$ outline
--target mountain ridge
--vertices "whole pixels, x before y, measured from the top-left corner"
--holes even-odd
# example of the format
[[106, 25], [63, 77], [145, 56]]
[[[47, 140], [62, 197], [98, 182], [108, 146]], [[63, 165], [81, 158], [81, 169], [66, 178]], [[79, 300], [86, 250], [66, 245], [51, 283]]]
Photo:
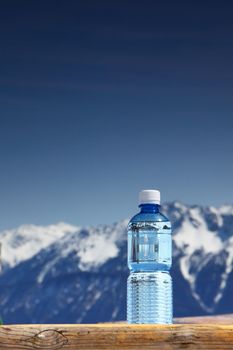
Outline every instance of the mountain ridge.
[[[23, 225], [15, 229], [0, 231], [0, 240], [2, 247], [3, 270], [0, 277], [0, 295], [1, 315], [6, 323], [33, 323], [92, 322], [113, 321], [125, 319], [127, 266], [126, 227], [128, 220], [110, 225], [101, 225], [82, 228], [83, 227], [62, 223], [47, 226]], [[229, 302], [228, 297], [233, 280], [233, 205], [225, 205], [218, 208], [210, 206], [188, 206], [178, 201], [164, 204], [162, 212], [170, 218], [173, 226], [173, 265], [172, 272], [174, 287], [174, 310], [175, 316], [205, 315], [229, 311], [233, 312], [233, 303]]]

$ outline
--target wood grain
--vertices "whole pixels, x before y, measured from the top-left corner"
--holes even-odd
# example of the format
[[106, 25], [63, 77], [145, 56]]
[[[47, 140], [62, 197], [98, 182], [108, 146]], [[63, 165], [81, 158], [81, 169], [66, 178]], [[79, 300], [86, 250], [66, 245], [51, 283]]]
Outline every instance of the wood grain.
[[56, 350], [60, 349], [75, 350], [97, 350], [110, 349], [114, 350], [127, 349], [135, 350], [172, 349], [233, 349], [233, 325], [213, 324], [176, 324], [167, 326], [157, 325], [132, 325], [115, 323], [115, 324], [75, 325], [9, 325], [0, 327], [0, 350], [13, 349], [17, 350], [36, 349], [43, 349]]

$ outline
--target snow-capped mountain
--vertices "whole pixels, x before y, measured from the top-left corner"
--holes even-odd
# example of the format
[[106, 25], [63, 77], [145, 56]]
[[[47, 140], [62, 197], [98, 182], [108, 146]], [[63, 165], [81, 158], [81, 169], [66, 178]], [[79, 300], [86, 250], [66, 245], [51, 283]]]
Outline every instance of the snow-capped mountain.
[[[24, 225], [12, 230], [6, 230], [0, 233], [0, 242], [2, 246], [2, 271], [0, 277], [0, 313], [5, 323], [49, 323], [96, 322], [125, 319], [126, 301], [126, 281], [128, 273], [126, 261], [127, 253], [126, 227], [128, 220], [109, 226], [105, 225], [94, 228], [83, 228], [63, 223], [47, 226]], [[172, 272], [174, 288], [174, 310], [175, 316], [182, 316], [233, 312], [233, 206], [229, 205], [218, 208], [195, 206], [186, 206], [178, 202], [164, 205], [163, 211], [171, 220], [173, 224], [173, 267]]]

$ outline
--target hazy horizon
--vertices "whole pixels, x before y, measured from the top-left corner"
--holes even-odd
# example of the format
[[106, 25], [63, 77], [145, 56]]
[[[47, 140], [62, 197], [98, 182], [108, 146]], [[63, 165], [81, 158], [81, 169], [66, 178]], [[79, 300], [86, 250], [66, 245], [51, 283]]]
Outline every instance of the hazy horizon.
[[[99, 222], [92, 224], [81, 224], [78, 222], [71, 222], [60, 220], [53, 222], [38, 223], [34, 222], [26, 222], [15, 226], [3, 227], [0, 226], [0, 232], [8, 230], [13, 230], [19, 228], [17, 227], [26, 226], [39, 226], [44, 227], [63, 224], [85, 228], [95, 228], [101, 226], [109, 226], [122, 222], [126, 220], [130, 220], [130, 218], [138, 212], [140, 211], [139, 207], [137, 206], [136, 206], [134, 211], [133, 211], [126, 217], [120, 218], [117, 220], [110, 222]], [[227, 203], [217, 206], [208, 205], [192, 204], [188, 204], [180, 201], [174, 200], [175, 201], [165, 202], [161, 205], [161, 212], [163, 212], [163, 206], [174, 204], [180, 204], [186, 207], [193, 208], [200, 207], [205, 209], [208, 208], [213, 208], [220, 209], [230, 207], [232, 207], [232, 213], [233, 211], [233, 203]]]

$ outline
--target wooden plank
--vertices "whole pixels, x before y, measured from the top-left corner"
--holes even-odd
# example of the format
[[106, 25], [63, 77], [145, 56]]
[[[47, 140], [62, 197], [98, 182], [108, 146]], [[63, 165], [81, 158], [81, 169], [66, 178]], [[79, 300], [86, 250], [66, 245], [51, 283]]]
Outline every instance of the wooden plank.
[[121, 324], [72, 325], [9, 325], [0, 327], [0, 350], [12, 349], [17, 350], [40, 349], [55, 350], [59, 349], [74, 350], [101, 350], [105, 349], [112, 350], [144, 350], [163, 349], [167, 350], [174, 349], [219, 349], [233, 349], [233, 325], [184, 324], [164, 326], [160, 325], [129, 325]]

